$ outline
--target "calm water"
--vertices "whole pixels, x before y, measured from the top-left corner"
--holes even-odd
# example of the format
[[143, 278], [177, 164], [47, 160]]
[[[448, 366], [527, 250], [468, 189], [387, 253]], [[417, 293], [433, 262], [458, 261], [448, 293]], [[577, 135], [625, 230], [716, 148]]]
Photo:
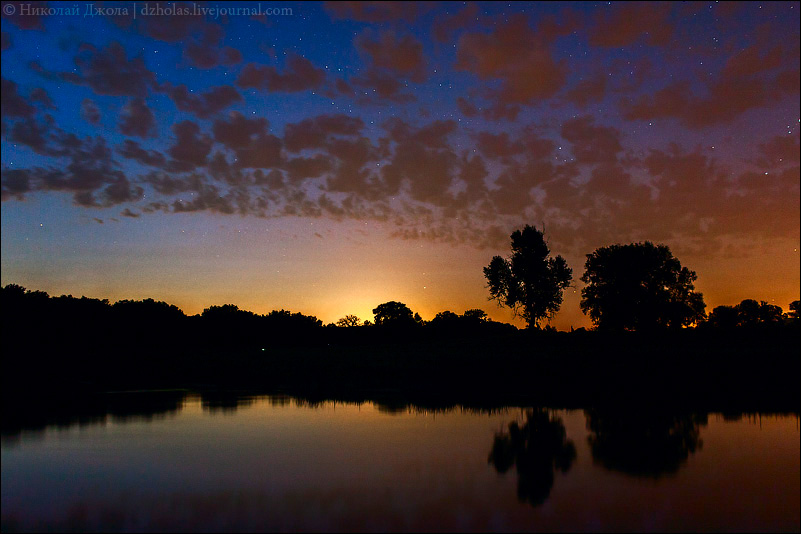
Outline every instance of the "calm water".
[[[390, 409], [374, 404], [310, 403], [283, 397], [203, 398], [188, 394], [152, 402], [144, 393], [93, 411], [61, 415], [58, 424], [5, 424], [2, 445], [2, 525], [5, 530], [427, 530], [799, 530], [799, 423], [797, 415], [670, 415], [637, 411], [574, 411], [513, 408], [489, 412], [457, 408], [435, 412], [411, 408]], [[140, 397], [146, 408], [135, 409]]]

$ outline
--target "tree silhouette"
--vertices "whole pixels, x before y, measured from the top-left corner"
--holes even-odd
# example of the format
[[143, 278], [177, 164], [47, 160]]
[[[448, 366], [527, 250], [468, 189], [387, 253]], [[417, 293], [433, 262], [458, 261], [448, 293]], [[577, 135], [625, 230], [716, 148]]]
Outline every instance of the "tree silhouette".
[[412, 311], [403, 303], [395, 301], [391, 301], [378, 305], [373, 311], [375, 321], [374, 322], [375, 325], [394, 326], [407, 326], [417, 324]]
[[791, 302], [789, 306], [789, 311], [787, 315], [792, 320], [797, 321], [801, 316], [801, 301], [797, 300]]
[[502, 432], [495, 435], [488, 461], [500, 473], [505, 473], [514, 465], [518, 474], [517, 494], [520, 502], [528, 502], [534, 507], [546, 502], [554, 483], [554, 471], [568, 472], [576, 456], [576, 450], [572, 441], [567, 439], [564, 424], [560, 418], [550, 415], [545, 411], [540, 409], [535, 411], [529, 411], [526, 416], [526, 421], [521, 427], [516, 420], [508, 425], [508, 432]]
[[339, 319], [336, 323], [337, 326], [344, 327], [349, 327], [360, 326], [361, 322], [360, 318], [354, 315], [347, 315]]
[[587, 255], [584, 275], [580, 279], [588, 285], [582, 290], [581, 310], [588, 315], [598, 328], [613, 330], [638, 330], [669, 327], [676, 328], [696, 323], [704, 317], [705, 304], [701, 293], [695, 292], [693, 283], [697, 278], [696, 273], [682, 266], [666, 246], [646, 242], [633, 244], [602, 247]]
[[751, 328], [764, 325], [780, 325], [784, 323], [784, 315], [781, 307], [769, 304], [765, 301], [758, 301], [751, 299], [746, 299], [734, 306], [728, 306], [724, 305], [715, 307], [709, 315], [707, 322], [709, 326], [720, 329]]
[[489, 265], [483, 269], [492, 299], [512, 309], [515, 315], [523, 318], [529, 326], [538, 326], [541, 320], [552, 318], [561, 306], [564, 289], [568, 287], [572, 279], [572, 271], [562, 256], [549, 257], [550, 253], [542, 232], [527, 224], [522, 231], [516, 230], [511, 235], [512, 254], [508, 259], [498, 256], [493, 257]]

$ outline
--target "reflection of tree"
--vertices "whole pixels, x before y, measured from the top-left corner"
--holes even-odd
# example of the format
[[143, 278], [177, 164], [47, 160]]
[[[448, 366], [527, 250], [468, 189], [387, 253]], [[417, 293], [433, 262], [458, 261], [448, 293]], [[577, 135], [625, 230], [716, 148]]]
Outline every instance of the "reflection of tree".
[[93, 395], [79, 394], [66, 398], [48, 393], [21, 398], [13, 397], [15, 403], [3, 402], [2, 436], [4, 441], [10, 437], [18, 436], [22, 431], [34, 431], [53, 426], [65, 429], [75, 425], [105, 424], [109, 418], [118, 423], [124, 423], [150, 420], [176, 414], [183, 408], [186, 392], [180, 390], [136, 392], [125, 392]]
[[205, 392], [201, 393], [201, 405], [204, 411], [212, 413], [218, 413], [229, 414], [233, 413], [240, 408], [246, 407], [254, 404], [255, 400], [254, 396], [246, 396], [241, 394], [229, 392]]
[[521, 427], [517, 421], [508, 424], [508, 431], [496, 434], [488, 460], [499, 473], [506, 473], [514, 464], [518, 474], [518, 483], [517, 487], [518, 497], [521, 502], [527, 501], [534, 506], [540, 505], [547, 500], [554, 482], [554, 474], [555, 468], [565, 473], [569, 470], [576, 456], [576, 449], [572, 442], [566, 438], [566, 432], [561, 418], [549, 415], [544, 409], [527, 412], [525, 422]]
[[706, 424], [706, 415], [674, 415], [662, 413], [625, 413], [592, 409], [585, 412], [587, 419], [587, 427], [591, 434], [588, 439], [594, 462], [600, 464], [608, 469], [622, 472], [633, 476], [657, 478], [664, 475], [677, 472], [691, 454], [702, 447], [699, 427]]

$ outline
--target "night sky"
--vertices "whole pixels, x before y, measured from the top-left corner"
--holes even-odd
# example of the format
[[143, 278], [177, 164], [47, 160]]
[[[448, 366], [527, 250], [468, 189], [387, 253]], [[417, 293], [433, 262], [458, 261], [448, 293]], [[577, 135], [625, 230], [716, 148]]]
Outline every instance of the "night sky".
[[[509, 254], [509, 233], [527, 223], [544, 229], [552, 252], [567, 258], [576, 279], [552, 325], [562, 329], [589, 325], [578, 306], [585, 256], [599, 246], [648, 240], [667, 244], [684, 265], [696, 271], [708, 308], [752, 298], [786, 307], [799, 296], [799, 2], [601, 3], [403, 3], [397, 2], [261, 3], [261, 9], [291, 8], [291, 14], [145, 15], [144, 3], [110, 2], [92, 4], [121, 12], [87, 14], [86, 3], [35, 3], [2, 3], [2, 284], [15, 283], [59, 295], [166, 300], [193, 315], [209, 305], [231, 303], [258, 313], [284, 308], [332, 322], [349, 313], [369, 320], [376, 304], [398, 299], [429, 320], [439, 311], [484, 308], [495, 320], [512, 321], [512, 312], [489, 301], [482, 269], [495, 254]], [[196, 3], [197, 8], [258, 8], [257, 3]], [[192, 2], [159, 5], [191, 10]]]

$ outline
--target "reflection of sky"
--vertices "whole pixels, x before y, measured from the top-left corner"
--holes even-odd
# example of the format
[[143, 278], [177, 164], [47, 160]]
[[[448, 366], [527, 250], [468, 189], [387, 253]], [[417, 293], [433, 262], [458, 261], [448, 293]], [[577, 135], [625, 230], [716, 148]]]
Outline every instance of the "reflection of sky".
[[79, 527], [107, 522], [128, 529], [184, 528], [235, 528], [317, 530], [421, 530], [430, 528], [449, 530], [592, 530], [794, 529], [799, 521], [799, 460], [797, 418], [768, 416], [731, 422], [713, 414], [701, 431], [704, 448], [692, 455], [676, 474], [655, 479], [634, 478], [594, 465], [587, 444], [586, 422], [582, 411], [557, 412], [577, 450], [577, 457], [567, 474], [557, 473], [549, 499], [537, 508], [517, 501], [515, 470], [501, 476], [486, 462], [494, 434], [522, 415], [518, 409], [490, 416], [457, 411], [446, 413], [382, 413], [373, 404], [324, 404], [317, 408], [272, 404], [264, 397], [233, 412], [208, 412], [197, 397], [191, 397], [182, 411], [165, 419], [48, 430], [36, 440], [25, 435], [12, 446], [4, 442], [2, 464], [2, 521], [15, 517], [25, 525], [34, 517]]
[[[649, 239], [669, 244], [684, 265], [696, 270], [709, 307], [754, 298], [784, 306], [799, 296], [798, 105], [799, 18], [797, 2], [722, 4], [583, 3], [357, 4], [284, 3], [294, 14], [262, 20], [237, 16], [218, 18], [3, 17], [2, 281], [48, 291], [115, 299], [155, 297], [195, 313], [212, 304], [232, 303], [260, 313], [283, 308], [316, 315], [327, 323], [352, 312], [367, 320], [377, 303], [400, 299], [428, 320], [443, 309], [485, 308], [495, 320], [511, 320], [511, 313], [488, 303], [481, 270], [493, 255], [507, 252], [510, 231], [526, 223], [544, 227], [553, 251], [565, 256], [579, 279], [586, 254], [601, 245]], [[239, 167], [236, 142], [214, 128], [235, 112], [249, 122], [264, 118], [281, 155], [260, 167]], [[324, 115], [361, 120], [357, 133], [342, 134], [322, 128], [326, 142], [305, 150], [293, 150], [286, 141], [292, 126]], [[571, 292], [554, 324], [561, 328], [587, 324]], [[353, 141], [363, 137], [373, 152], [363, 161], [333, 149], [332, 139]], [[152, 166], [122, 153], [126, 141], [163, 158]], [[160, 191], [146, 174], [158, 171], [183, 184], [184, 191]], [[173, 127], [185, 120], [197, 125], [200, 141], [183, 145]], [[294, 176], [291, 170], [315, 155], [334, 167]], [[197, 149], [208, 135], [209, 150], [176, 167], [177, 147]], [[283, 180], [265, 187], [254, 176], [257, 170], [282, 172]], [[108, 150], [86, 162], [76, 155], [99, 142]], [[509, 134], [502, 146], [480, 141], [480, 133]], [[247, 72], [263, 73], [260, 88], [245, 83]], [[213, 88], [226, 88], [231, 102], [208, 96]], [[293, 57], [308, 59], [307, 70], [290, 68]], [[98, 121], [88, 120], [86, 105], [97, 109]], [[426, 127], [447, 125], [445, 133], [433, 135]], [[518, 113], [494, 118], [493, 110], [512, 110]], [[667, 158], [666, 170], [653, 163], [656, 156]], [[391, 125], [403, 120], [411, 137]], [[182, 83], [189, 92], [182, 98], [175, 91]], [[140, 112], [125, 118], [140, 99]], [[123, 57], [112, 55], [118, 42]]]

